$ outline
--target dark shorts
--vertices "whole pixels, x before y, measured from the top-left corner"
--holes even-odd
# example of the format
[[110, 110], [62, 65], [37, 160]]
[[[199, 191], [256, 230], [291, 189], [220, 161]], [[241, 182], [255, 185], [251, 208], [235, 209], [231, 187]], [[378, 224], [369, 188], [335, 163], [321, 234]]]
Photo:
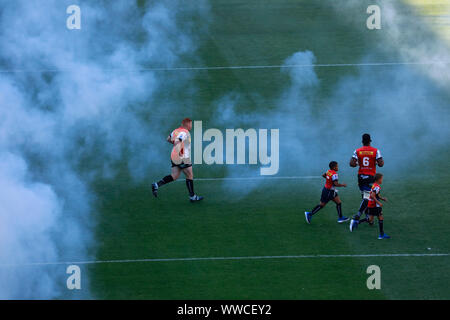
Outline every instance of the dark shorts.
[[171, 166], [173, 167], [177, 167], [181, 169], [183, 169], [188, 168], [192, 166], [192, 164], [186, 164], [182, 163], [177, 165], [178, 164], [173, 163], [173, 161], [171, 161]]
[[328, 189], [324, 187], [322, 191], [320, 202], [321, 201], [322, 203], [326, 203], [336, 198], [338, 194], [337, 193], [335, 190], [329, 189]]
[[358, 184], [360, 191], [371, 191], [372, 184], [374, 181], [374, 176], [370, 175], [368, 175], [358, 174]]
[[382, 207], [374, 207], [372, 208], [368, 208], [368, 214], [372, 216], [377, 216], [377, 217], [381, 215], [382, 215]]

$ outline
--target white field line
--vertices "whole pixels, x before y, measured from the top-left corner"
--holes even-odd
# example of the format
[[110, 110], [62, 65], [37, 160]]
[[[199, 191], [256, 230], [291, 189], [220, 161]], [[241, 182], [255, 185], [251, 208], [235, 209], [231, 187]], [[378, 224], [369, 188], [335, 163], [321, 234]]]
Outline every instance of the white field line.
[[321, 254], [317, 255], [294, 255], [272, 256], [252, 256], [230, 257], [203, 257], [181, 258], [160, 258], [138, 259], [110, 260], [73, 261], [61, 262], [41, 262], [18, 264], [0, 264], [0, 267], [13, 267], [36, 266], [67, 265], [80, 265], [97, 264], [120, 263], [135, 263], [168, 262], [199, 261], [224, 261], [243, 260], [288, 259], [313, 259], [317, 258], [324, 259], [347, 258], [367, 258], [390, 257], [446, 257], [450, 256], [450, 253], [436, 253], [432, 254], [422, 253], [405, 253], [401, 254], [339, 254], [325, 255]]
[[[195, 181], [223, 181], [232, 180], [230, 181], [237, 180], [258, 180], [279, 179], [289, 180], [306, 179], [310, 179], [323, 178], [320, 176], [259, 176], [255, 177], [235, 177], [213, 178], [194, 178]], [[183, 179], [179, 179], [175, 181], [184, 181]]]
[[[440, 61], [425, 61], [423, 62], [384, 62], [362, 63], [346, 63], [324, 64], [306, 64], [284, 65], [252, 65], [230, 66], [181, 67], [162, 67], [150, 68], [128, 69], [105, 69], [102, 71], [117, 72], [135, 72], [158, 71], [185, 71], [218, 70], [241, 69], [268, 69], [291, 68], [320, 67], [318, 68], [327, 67], [346, 67], [383, 66], [406, 65], [445, 65], [450, 64], [450, 62]], [[74, 72], [78, 70], [74, 69], [66, 69], [63, 68], [59, 69], [6, 69], [0, 70], [0, 73], [34, 73], [48, 72], [52, 73], [63, 72]]]

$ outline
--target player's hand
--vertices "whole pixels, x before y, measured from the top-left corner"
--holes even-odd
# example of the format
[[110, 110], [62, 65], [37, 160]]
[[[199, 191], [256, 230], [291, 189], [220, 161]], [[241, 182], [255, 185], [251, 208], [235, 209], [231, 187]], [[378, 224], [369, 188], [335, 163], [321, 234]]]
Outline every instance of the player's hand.
[[343, 185], [342, 183], [342, 187], [347, 187], [347, 184], [344, 183]]
[[388, 199], [386, 198], [382, 198], [383, 201], [388, 202]]

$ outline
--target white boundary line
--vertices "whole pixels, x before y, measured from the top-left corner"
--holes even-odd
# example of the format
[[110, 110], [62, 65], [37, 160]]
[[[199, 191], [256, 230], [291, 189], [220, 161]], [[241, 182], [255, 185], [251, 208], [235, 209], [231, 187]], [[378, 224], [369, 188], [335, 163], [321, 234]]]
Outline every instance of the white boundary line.
[[[120, 69], [105, 69], [102, 71], [119, 72], [135, 72], [158, 71], [186, 71], [217, 70], [240, 69], [262, 69], [285, 68], [294, 68], [317, 67], [343, 67], [366, 66], [383, 66], [406, 65], [445, 65], [450, 64], [450, 62], [440, 61], [429, 62], [384, 62], [362, 63], [346, 63], [324, 64], [307, 64], [285, 65], [253, 65], [231, 66], [189, 67], [170, 67], [131, 69], [132, 70]], [[38, 73], [43, 72], [50, 72], [54, 73], [61, 72], [72, 72], [76, 70], [72, 69], [47, 69], [37, 70], [15, 69], [9, 70], [0, 70], [0, 73], [30, 73], [34, 72]]]
[[361, 258], [394, 257], [445, 257], [450, 256], [450, 253], [436, 253], [432, 254], [420, 253], [405, 253], [403, 254], [349, 254], [321, 255], [295, 255], [273, 256], [252, 256], [230, 257], [203, 257], [181, 258], [170, 258], [136, 259], [110, 260], [73, 261], [71, 262], [40, 262], [20, 264], [0, 264], [0, 267], [13, 267], [36, 266], [65, 265], [81, 265], [96, 264], [119, 263], [131, 263], [154, 262], [172, 262], [195, 261], [222, 261], [245, 260], [285, 259], [312, 259], [319, 258], [323, 259], [334, 258]]
[[[223, 181], [232, 180], [230, 181], [237, 180], [256, 180], [277, 179], [293, 180], [300, 179], [310, 179], [323, 178], [320, 176], [259, 176], [255, 177], [235, 177], [213, 178], [194, 178], [195, 181]], [[179, 179], [176, 181], [183, 181], [185, 180]]]

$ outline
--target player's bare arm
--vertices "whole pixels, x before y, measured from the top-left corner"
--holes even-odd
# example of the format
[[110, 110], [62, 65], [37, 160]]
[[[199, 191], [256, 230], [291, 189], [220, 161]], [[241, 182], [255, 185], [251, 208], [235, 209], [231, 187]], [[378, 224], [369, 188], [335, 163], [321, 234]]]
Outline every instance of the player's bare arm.
[[356, 159], [352, 157], [353, 158], [351, 158], [349, 163], [350, 167], [356, 167], [357, 165], [357, 159]]
[[344, 183], [342, 184], [339, 183], [337, 179], [336, 181], [333, 182], [334, 186], [337, 187], [347, 187], [347, 184]]
[[383, 205], [377, 198], [375, 192], [371, 191], [370, 196], [370, 198], [376, 202], [381, 208]]
[[377, 161], [377, 165], [380, 167], [383, 167], [384, 165], [384, 159], [382, 158], [380, 158], [375, 161]]

